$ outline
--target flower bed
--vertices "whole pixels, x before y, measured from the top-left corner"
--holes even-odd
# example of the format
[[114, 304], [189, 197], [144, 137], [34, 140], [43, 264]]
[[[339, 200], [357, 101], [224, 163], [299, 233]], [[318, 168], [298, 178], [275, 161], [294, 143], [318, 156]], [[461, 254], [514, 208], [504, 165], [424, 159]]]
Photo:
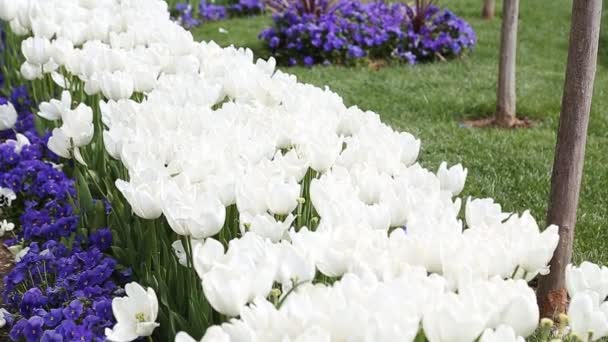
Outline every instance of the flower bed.
[[194, 13], [194, 8], [189, 3], [178, 3], [173, 10], [173, 16], [179, 24], [188, 29], [199, 26], [202, 22], [223, 20], [229, 17], [236, 17], [243, 16], [258, 15], [264, 12], [264, 3], [260, 0], [246, 0], [230, 1], [226, 3], [221, 3], [214, 1], [200, 0], [198, 7], [198, 13]]
[[73, 203], [76, 198], [75, 183], [62, 172], [58, 157], [46, 148], [48, 136], [39, 137], [34, 127], [34, 116], [30, 111], [31, 103], [24, 86], [13, 90], [9, 98], [0, 97], [0, 108], [4, 113], [5, 123], [10, 123], [11, 129], [0, 130], [0, 191], [5, 199], [0, 209], [1, 233], [6, 238], [5, 242], [16, 255], [16, 266], [4, 277], [3, 300], [5, 313], [3, 320], [11, 326], [9, 337], [14, 341], [55, 341], [79, 339], [87, 341], [104, 337], [104, 329], [115, 324], [111, 309], [111, 301], [114, 296], [121, 294], [119, 286], [128, 278], [128, 274], [120, 272], [114, 259], [104, 254], [111, 247], [112, 235], [107, 228], [96, 229], [89, 234], [78, 231], [80, 218]]
[[[334, 92], [298, 82], [294, 77], [275, 69], [275, 59], [254, 61], [252, 51], [196, 42], [188, 31], [171, 21], [165, 2], [132, 0], [92, 2], [53, 0], [12, 7], [15, 2], [0, 0], [0, 18], [12, 22], [8, 38], [24, 55], [17, 61], [6, 59], [6, 70], [18, 70], [27, 81], [39, 103], [37, 125], [53, 129], [46, 146], [61, 159], [67, 173], [73, 173], [76, 202], [72, 208], [80, 219], [72, 239], [38, 236], [6, 282], [34, 273], [9, 289], [9, 314], [2, 313], [17, 338], [38, 339], [46, 317], [67, 317], [53, 333], [87, 338], [101, 334], [113, 341], [131, 341], [143, 336], [160, 341], [220, 341], [414, 341], [520, 341], [538, 331], [541, 342], [552, 338], [594, 340], [608, 335], [608, 269], [587, 263], [567, 270], [568, 291], [572, 299], [569, 322], [562, 321], [556, 330], [548, 320], [539, 327], [539, 313], [533, 289], [527, 283], [546, 271], [559, 237], [555, 225], [541, 231], [531, 214], [506, 213], [491, 199], [460, 199], [468, 170], [442, 163], [434, 173], [417, 164], [421, 141], [382, 123], [376, 113], [346, 106]], [[125, 281], [114, 265], [129, 265], [137, 283], [126, 284], [123, 297], [116, 285]], [[0, 109], [0, 122], [10, 130], [16, 124], [9, 105]], [[26, 218], [27, 207], [48, 210], [38, 198], [14, 214]], [[30, 222], [33, 227], [53, 227], [58, 220], [47, 217]], [[102, 16], [104, 23], [95, 30], [74, 30]], [[70, 298], [55, 297], [57, 286], [72, 290]], [[110, 212], [94, 198], [107, 198], [112, 206]], [[121, 296], [112, 300], [113, 321], [107, 314], [109, 297]], [[101, 253], [110, 243], [111, 258]], [[73, 216], [69, 210], [60, 210], [63, 218]], [[18, 139], [8, 143], [14, 151]]]
[[[413, 7], [401, 2], [391, 3], [376, 1], [365, 3], [355, 0], [341, 0], [334, 3], [324, 0], [320, 0], [307, 7], [307, 1], [297, 1], [276, 9], [277, 13], [273, 15], [273, 26], [262, 31], [259, 36], [278, 59], [290, 65], [302, 64], [308, 66], [319, 63], [350, 63], [365, 57], [373, 59], [396, 60], [414, 64], [459, 57], [474, 47], [476, 43], [476, 36], [471, 26], [465, 21], [446, 9], [441, 9], [433, 5]], [[282, 4], [282, 2], [274, 1], [269, 4]]]

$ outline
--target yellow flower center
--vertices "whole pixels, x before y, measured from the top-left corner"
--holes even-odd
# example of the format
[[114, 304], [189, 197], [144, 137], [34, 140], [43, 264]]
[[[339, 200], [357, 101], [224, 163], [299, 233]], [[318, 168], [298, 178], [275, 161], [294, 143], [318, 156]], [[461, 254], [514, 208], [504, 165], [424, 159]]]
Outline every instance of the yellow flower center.
[[138, 314], [137, 312], [135, 316], [138, 322], [145, 322], [145, 316], [143, 312], [139, 312]]

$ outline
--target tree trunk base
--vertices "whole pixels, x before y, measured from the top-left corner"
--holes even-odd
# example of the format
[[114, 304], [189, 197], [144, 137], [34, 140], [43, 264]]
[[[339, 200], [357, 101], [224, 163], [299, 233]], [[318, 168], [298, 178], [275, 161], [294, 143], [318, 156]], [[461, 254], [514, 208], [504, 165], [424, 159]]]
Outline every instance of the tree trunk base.
[[465, 126], [476, 128], [501, 128], [506, 129], [527, 128], [531, 128], [535, 126], [535, 122], [527, 117], [522, 118], [522, 119], [515, 117], [510, 120], [499, 119], [495, 116], [491, 117], [483, 118], [478, 119], [466, 120], [464, 122]]
[[540, 317], [550, 318], [556, 322], [561, 313], [565, 313], [567, 310], [569, 302], [566, 288], [562, 288], [551, 291], [545, 298], [538, 297], [538, 302], [540, 313]]
[[486, 12], [485, 9], [482, 13], [482, 19], [489, 21], [493, 19], [494, 17], [494, 12]]

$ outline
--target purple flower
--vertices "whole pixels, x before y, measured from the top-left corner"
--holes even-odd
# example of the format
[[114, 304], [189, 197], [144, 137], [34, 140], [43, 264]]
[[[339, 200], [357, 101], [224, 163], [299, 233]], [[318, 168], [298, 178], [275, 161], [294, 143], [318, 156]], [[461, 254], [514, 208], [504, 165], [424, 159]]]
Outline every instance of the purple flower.
[[273, 49], [277, 48], [279, 46], [280, 40], [278, 37], [275, 36], [270, 39], [269, 44], [270, 48]]
[[63, 315], [67, 318], [74, 321], [78, 319], [82, 313], [83, 311], [83, 305], [81, 301], [77, 299], [76, 299], [72, 301], [71, 301], [69, 305], [63, 309]]
[[90, 236], [89, 239], [91, 245], [98, 248], [100, 251], [104, 251], [108, 249], [111, 245], [112, 241], [112, 233], [110, 229], [106, 228], [99, 229]]
[[28, 322], [26, 319], [21, 319], [14, 325], [13, 325], [9, 334], [10, 339], [14, 341], [18, 341], [22, 335], [23, 333], [24, 328], [27, 326]]
[[351, 57], [356, 58], [360, 58], [365, 56], [365, 53], [362, 48], [356, 45], [350, 45], [348, 48], [348, 55]]
[[62, 335], [58, 333], [54, 330], [46, 330], [43, 334], [41, 339], [40, 342], [63, 342], [64, 340]]
[[43, 295], [39, 288], [31, 288], [24, 293], [21, 304], [20, 309], [21, 314], [25, 316], [29, 316], [36, 309], [40, 308], [45, 305], [46, 305], [47, 301], [47, 297]]
[[308, 67], [312, 66], [314, 63], [314, 58], [311, 56], [305, 56], [303, 60], [304, 65]]
[[41, 339], [43, 330], [42, 331], [44, 321], [41, 317], [37, 316], [33, 316], [27, 320], [27, 324], [23, 328], [23, 335], [27, 341], [37, 342]]
[[112, 304], [111, 300], [107, 299], [103, 299], [93, 303], [93, 308], [97, 316], [103, 319], [111, 319], [112, 317]]
[[62, 321], [63, 317], [62, 309], [57, 308], [53, 308], [43, 317], [45, 322], [45, 326], [53, 328], [55, 327]]

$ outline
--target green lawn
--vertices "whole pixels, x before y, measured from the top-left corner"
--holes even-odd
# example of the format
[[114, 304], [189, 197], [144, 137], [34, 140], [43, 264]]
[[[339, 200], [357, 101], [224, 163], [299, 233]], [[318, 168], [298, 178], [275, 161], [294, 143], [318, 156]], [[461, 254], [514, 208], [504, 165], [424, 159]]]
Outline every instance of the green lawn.
[[[518, 55], [518, 114], [540, 121], [536, 128], [511, 130], [465, 128], [460, 123], [463, 119], [491, 114], [494, 108], [500, 17], [488, 23], [479, 19], [481, 0], [455, 0], [441, 2], [472, 23], [478, 35], [478, 46], [472, 54], [461, 60], [413, 67], [405, 65], [388, 67], [375, 72], [366, 67], [351, 68], [336, 66], [322, 66], [309, 69], [297, 67], [283, 69], [298, 76], [300, 80], [321, 86], [326, 85], [343, 96], [347, 104], [374, 111], [395, 128], [411, 132], [422, 140], [421, 164], [434, 170], [443, 159], [451, 163], [463, 163], [470, 171], [464, 196], [493, 197], [508, 211], [521, 211], [529, 207], [542, 225], [546, 211], [557, 123], [560, 108], [569, 32], [571, 1], [562, 0], [542, 1], [521, 1]], [[576, 260], [588, 259], [608, 265], [608, 152], [608, 10], [604, 9], [599, 62], [590, 125], [586, 160], [576, 237]], [[268, 57], [269, 53], [257, 38], [259, 31], [270, 23], [270, 17], [252, 17], [205, 24], [194, 32], [197, 39], [214, 40], [220, 44], [250, 47], [258, 57]], [[228, 34], [219, 32], [220, 27], [228, 30]]]

